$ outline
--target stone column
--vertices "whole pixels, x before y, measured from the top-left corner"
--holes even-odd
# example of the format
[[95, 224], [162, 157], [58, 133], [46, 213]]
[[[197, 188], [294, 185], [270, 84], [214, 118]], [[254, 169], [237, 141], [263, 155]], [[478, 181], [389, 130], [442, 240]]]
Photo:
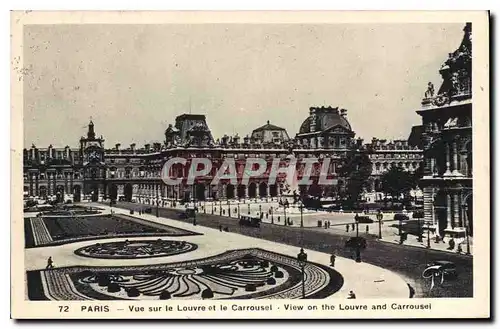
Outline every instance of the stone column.
[[57, 177], [55, 171], [53, 174], [53, 187], [52, 185], [53, 190], [53, 194], [56, 194], [57, 190], [57, 186], [56, 179]]
[[68, 173], [66, 172], [62, 173], [64, 174], [64, 188], [65, 194], [69, 194], [68, 189]]
[[452, 200], [451, 195], [449, 191], [446, 191], [446, 207], [447, 215], [446, 213], [447, 219], [447, 228], [445, 229], [452, 229], [452, 219], [453, 221], [452, 212]]
[[51, 177], [52, 179], [52, 174], [46, 172], [47, 188], [47, 196], [54, 194], [52, 192], [52, 181]]
[[424, 220], [428, 222], [432, 221], [434, 224], [433, 215], [433, 188], [431, 187], [425, 187], [423, 190], [423, 200]]
[[453, 220], [452, 226], [455, 227], [461, 227], [460, 210], [459, 192], [455, 192], [453, 196], [454, 219]]
[[446, 170], [443, 176], [447, 176], [452, 175], [451, 171], [450, 170], [450, 147], [449, 143], [446, 143], [445, 149], [446, 161]]
[[35, 176], [35, 196], [39, 196], [39, 174], [38, 174], [36, 175]]
[[460, 175], [459, 171], [458, 170], [458, 152], [457, 141], [454, 141], [453, 144], [453, 169], [452, 174], [455, 175]]
[[73, 180], [74, 178], [74, 172], [71, 172], [70, 175], [70, 193], [73, 194], [74, 192]]
[[436, 220], [435, 207], [435, 195], [433, 191], [432, 196], [432, 201], [433, 201], [431, 205], [431, 216], [433, 225], [435, 228], [435, 235], [439, 235], [439, 222], [440, 221]]
[[[219, 185], [222, 189], [222, 197], [224, 200], [227, 196], [227, 188], [225, 187], [227, 187], [224, 183], [223, 185]], [[220, 191], [220, 188], [219, 189]]]

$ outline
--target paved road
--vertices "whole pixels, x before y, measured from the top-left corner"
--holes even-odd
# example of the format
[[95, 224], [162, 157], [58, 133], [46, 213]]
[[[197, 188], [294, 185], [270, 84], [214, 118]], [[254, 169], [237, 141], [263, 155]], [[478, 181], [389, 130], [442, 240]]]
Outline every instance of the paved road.
[[[370, 239], [366, 250], [362, 251], [362, 261], [385, 268], [398, 273], [406, 277], [416, 291], [416, 297], [473, 297], [472, 257], [409, 246], [393, 244]], [[335, 252], [336, 255], [349, 258], [353, 256], [351, 251], [343, 247], [348, 237], [326, 230], [315, 228], [302, 228], [262, 223], [260, 228], [255, 228], [240, 226], [235, 218], [231, 218], [208, 214], [199, 213], [196, 217], [197, 224], [208, 227], [217, 228], [221, 225], [228, 228], [232, 232], [276, 242], [290, 245], [298, 248], [302, 246], [307, 249], [328, 253]], [[430, 280], [421, 278], [421, 274], [428, 263], [436, 260], [445, 260], [454, 262], [457, 266], [458, 279], [454, 280], [446, 280], [443, 285], [436, 285], [430, 292]], [[159, 216], [184, 221], [178, 218], [179, 210], [159, 208]], [[139, 209], [147, 206], [131, 203], [120, 202], [115, 206], [128, 209]]]

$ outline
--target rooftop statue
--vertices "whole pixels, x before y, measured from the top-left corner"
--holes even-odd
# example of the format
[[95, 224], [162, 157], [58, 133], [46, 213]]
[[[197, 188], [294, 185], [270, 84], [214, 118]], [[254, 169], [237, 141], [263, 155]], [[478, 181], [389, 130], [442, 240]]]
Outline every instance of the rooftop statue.
[[431, 81], [430, 83], [429, 81], [427, 91], [425, 92], [425, 96], [423, 97], [427, 98], [431, 98], [434, 97], [435, 89], [434, 91], [434, 86]]

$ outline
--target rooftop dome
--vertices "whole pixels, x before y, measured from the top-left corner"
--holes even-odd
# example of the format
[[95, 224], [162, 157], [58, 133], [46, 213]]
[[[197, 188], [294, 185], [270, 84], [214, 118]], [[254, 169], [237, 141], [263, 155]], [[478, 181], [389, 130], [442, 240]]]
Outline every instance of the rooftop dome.
[[[323, 131], [327, 130], [335, 126], [340, 126], [350, 131], [352, 131], [351, 125], [346, 118], [346, 110], [344, 109], [339, 110], [338, 108], [326, 107], [316, 108], [312, 107], [310, 110], [310, 115], [302, 124], [299, 131], [299, 134], [314, 132]], [[316, 124], [312, 127], [311, 123], [315, 116], [316, 120]]]

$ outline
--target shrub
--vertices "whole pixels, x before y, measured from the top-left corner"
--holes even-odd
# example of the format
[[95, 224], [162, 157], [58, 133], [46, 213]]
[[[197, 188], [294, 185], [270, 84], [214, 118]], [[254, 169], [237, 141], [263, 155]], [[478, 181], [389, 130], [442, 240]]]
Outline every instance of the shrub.
[[130, 297], [138, 297], [140, 294], [139, 290], [137, 288], [133, 287], [127, 290], [127, 296]]
[[113, 282], [108, 285], [108, 287], [107, 291], [111, 293], [115, 293], [120, 291], [121, 289], [121, 288], [118, 284]]
[[284, 277], [284, 273], [281, 271], [277, 271], [273, 274], [275, 274], [275, 278], [282, 278]]
[[202, 291], [202, 299], [209, 299], [214, 297], [213, 291], [209, 288], [208, 288]]
[[171, 299], [171, 295], [169, 291], [167, 290], [163, 290], [160, 295], [159, 298], [161, 300], [166, 300]]
[[275, 278], [270, 277], [270, 278], [267, 279], [266, 282], [268, 285], [275, 285], [276, 283], [276, 282]]
[[256, 287], [255, 284], [247, 284], [245, 287], [245, 291], [249, 292], [253, 292], [256, 291]]
[[97, 281], [99, 286], [103, 287], [108, 285], [110, 282], [109, 276], [105, 274], [98, 274], [97, 277]]
[[270, 269], [271, 272], [275, 272], [278, 271], [278, 267], [276, 265], [272, 265]]

